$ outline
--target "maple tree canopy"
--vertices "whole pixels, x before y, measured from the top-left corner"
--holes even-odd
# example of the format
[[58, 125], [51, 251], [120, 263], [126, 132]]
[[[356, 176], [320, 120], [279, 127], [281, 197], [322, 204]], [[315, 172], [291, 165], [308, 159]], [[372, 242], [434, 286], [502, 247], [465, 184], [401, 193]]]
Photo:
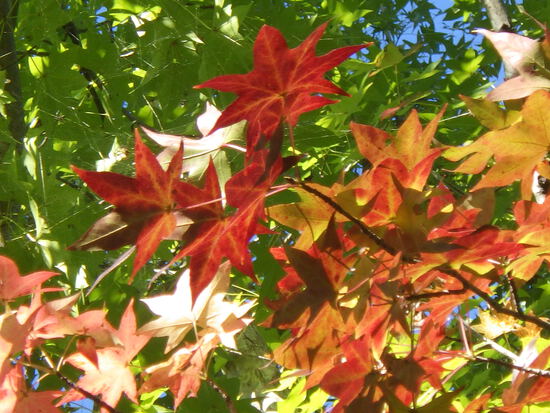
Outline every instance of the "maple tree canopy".
[[[526, 11], [509, 21], [531, 36], [481, 28], [448, 41], [434, 31], [435, 9], [458, 30], [473, 18], [472, 2], [457, 2], [444, 13], [428, 1], [239, 2], [146, 2], [126, 0], [99, 7], [97, 2], [39, 3], [8, 1], [14, 9], [1, 16], [0, 57], [4, 87], [0, 100], [6, 138], [0, 137], [0, 187], [0, 413], [94, 411], [104, 413], [141, 412], [331, 412], [516, 413], [546, 411], [550, 405], [550, 334], [548, 272], [550, 257], [550, 30]], [[501, 61], [515, 73], [488, 92], [489, 81], [496, 81]], [[419, 34], [417, 41], [399, 40], [408, 28]], [[55, 29], [38, 24], [45, 13]], [[472, 39], [487, 38], [486, 52]]]

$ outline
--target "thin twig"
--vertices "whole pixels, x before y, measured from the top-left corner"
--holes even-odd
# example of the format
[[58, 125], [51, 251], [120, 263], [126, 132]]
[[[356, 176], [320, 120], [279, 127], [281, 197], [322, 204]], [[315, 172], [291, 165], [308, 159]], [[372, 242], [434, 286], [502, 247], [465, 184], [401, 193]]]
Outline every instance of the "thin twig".
[[514, 307], [514, 310], [520, 313], [524, 313], [521, 307], [520, 302], [518, 291], [513, 279], [507, 272], [504, 276], [507, 282], [511, 295], [512, 303]]
[[550, 370], [539, 369], [521, 366], [503, 361], [498, 359], [484, 357], [482, 356], [462, 356], [468, 358], [473, 361], [477, 361], [489, 363], [498, 365], [513, 369], [527, 373], [543, 377], [550, 378]]
[[[504, 306], [494, 299], [489, 295], [464, 278], [459, 272], [444, 264], [433, 269], [438, 270], [460, 281], [464, 287], [470, 290], [484, 300], [491, 308], [499, 313], [508, 315], [525, 322], [529, 322], [550, 331], [550, 323], [538, 317], [526, 314], [522, 312], [509, 309]], [[361, 231], [364, 234], [379, 246], [391, 255], [395, 255], [399, 252], [394, 248], [386, 243], [383, 239], [376, 234], [361, 221], [348, 212], [329, 197], [312, 187], [303, 182], [287, 177], [287, 181], [298, 186], [317, 197], [330, 206], [337, 212], [344, 216], [358, 227]], [[416, 263], [421, 262], [419, 258], [403, 255], [402, 260], [408, 263]]]
[[46, 361], [50, 366], [50, 368], [43, 366], [37, 365], [33, 363], [29, 363], [18, 360], [12, 360], [12, 361], [48, 374], [57, 376], [61, 380], [67, 385], [73, 389], [77, 391], [87, 398], [92, 400], [99, 405], [107, 410], [111, 413], [123, 413], [102, 400], [100, 397], [82, 388], [73, 382], [54, 367], [54, 363], [46, 353], [42, 351], [43, 356]]
[[468, 291], [465, 287], [461, 289], [453, 290], [445, 290], [441, 291], [431, 292], [416, 294], [409, 295], [404, 297], [407, 301], [416, 301], [424, 299], [436, 298], [445, 296], [454, 295], [458, 295], [463, 294]]
[[[337, 212], [344, 216], [358, 227], [364, 235], [365, 235], [381, 248], [392, 255], [396, 255], [397, 251], [361, 221], [345, 210], [345, 209], [335, 202], [329, 197], [312, 187], [301, 181], [298, 181], [287, 176], [286, 180], [295, 185], [299, 186], [306, 191], [314, 195], [333, 208]], [[420, 261], [416, 258], [403, 255], [402, 260], [412, 264]]]
[[494, 310], [500, 313], [514, 317], [520, 320], [534, 324], [542, 328], [550, 331], [550, 323], [539, 318], [538, 317], [522, 313], [509, 309], [505, 307], [486, 293], [467, 280], [457, 271], [450, 268], [446, 265], [435, 268], [438, 270], [460, 281], [465, 287], [473, 292], [481, 298]]
[[86, 297], [90, 295], [90, 294], [95, 288], [102, 280], [104, 278], [110, 273], [123, 263], [135, 250], [137, 246], [133, 246], [122, 254], [105, 270], [99, 275], [92, 285], [86, 292]]
[[99, 405], [107, 410], [111, 413], [122, 413], [121, 411], [113, 407], [101, 399], [99, 396], [95, 395], [80, 387], [62, 374], [58, 371], [56, 371], [55, 374], [58, 377], [69, 386], [77, 391], [86, 397], [92, 400]]
[[485, 342], [496, 351], [505, 356], [506, 357], [510, 358], [513, 362], [517, 363], [521, 363], [521, 358], [513, 352], [502, 346], [493, 340], [482, 334], [474, 329], [467, 323], [463, 322], [462, 318], [459, 317], [459, 321], [462, 323], [462, 327], [466, 327], [469, 331], [480, 335], [484, 342]]
[[246, 148], [243, 147], [239, 145], [228, 143], [224, 143], [222, 146], [222, 147], [234, 149], [244, 153], [246, 152]]
[[473, 354], [471, 349], [469, 345], [468, 338], [466, 335], [465, 326], [465, 324], [462, 318], [463, 317], [458, 317], [458, 319], [459, 331], [462, 343], [466, 352], [466, 353], [471, 355]]

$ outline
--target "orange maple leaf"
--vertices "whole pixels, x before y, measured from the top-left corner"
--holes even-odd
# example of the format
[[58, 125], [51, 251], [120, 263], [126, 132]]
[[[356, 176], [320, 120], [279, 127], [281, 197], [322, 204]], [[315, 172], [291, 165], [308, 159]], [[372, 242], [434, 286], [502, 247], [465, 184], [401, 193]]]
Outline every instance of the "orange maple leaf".
[[[101, 395], [101, 400], [110, 406], [115, 407], [124, 391], [129, 399], [137, 403], [137, 390], [134, 375], [129, 368], [129, 363], [151, 337], [144, 335], [137, 335], [136, 330], [136, 322], [133, 307], [132, 299], [122, 317], [119, 328], [115, 332], [122, 345], [109, 347], [97, 350], [97, 363], [91, 360], [86, 353], [76, 352], [69, 356], [66, 361], [85, 372], [76, 385], [94, 395]], [[79, 400], [86, 397], [76, 389], [70, 389], [57, 404], [58, 406], [71, 401]], [[102, 413], [109, 411], [105, 408], [101, 407]]]
[[517, 180], [521, 180], [521, 193], [523, 199], [530, 200], [531, 194], [533, 172], [541, 166], [550, 146], [550, 124], [548, 120], [547, 108], [550, 107], [550, 93], [540, 89], [528, 97], [521, 111], [521, 120], [505, 129], [490, 131], [470, 145], [452, 148], [443, 153], [448, 160], [457, 161], [469, 156], [456, 170], [456, 172], [475, 174], [481, 173], [493, 156], [496, 162], [473, 190], [489, 187], [506, 186]]
[[418, 190], [422, 190], [431, 170], [434, 161], [441, 151], [441, 148], [431, 148], [433, 138], [440, 120], [445, 110], [445, 106], [427, 126], [423, 129], [417, 113], [414, 109], [400, 127], [395, 137], [380, 129], [368, 125], [364, 125], [352, 122], [350, 126], [360, 152], [370, 163], [376, 166], [387, 159], [398, 159], [410, 173], [405, 181], [401, 181], [403, 186]]
[[210, 333], [200, 338], [198, 342], [181, 348], [174, 352], [167, 361], [149, 367], [144, 371], [147, 375], [146, 379], [138, 392], [145, 393], [167, 386], [173, 394], [175, 408], [188, 396], [196, 396], [204, 376], [203, 371], [209, 354], [219, 343], [219, 341], [214, 333]]
[[337, 232], [333, 230], [334, 226], [330, 225], [323, 237], [306, 252], [291, 247], [284, 249], [289, 262], [296, 271], [289, 272], [278, 286], [288, 286], [290, 280], [292, 285], [301, 282], [304, 288], [295, 288], [293, 292], [283, 289], [280, 300], [270, 303], [276, 309], [275, 313], [262, 323], [265, 327], [292, 328], [292, 337], [275, 350], [274, 356], [277, 362], [289, 368], [311, 369], [323, 366], [340, 352], [338, 340], [348, 332], [338, 301], [340, 291], [350, 267], [352, 256], [344, 257], [342, 246]]

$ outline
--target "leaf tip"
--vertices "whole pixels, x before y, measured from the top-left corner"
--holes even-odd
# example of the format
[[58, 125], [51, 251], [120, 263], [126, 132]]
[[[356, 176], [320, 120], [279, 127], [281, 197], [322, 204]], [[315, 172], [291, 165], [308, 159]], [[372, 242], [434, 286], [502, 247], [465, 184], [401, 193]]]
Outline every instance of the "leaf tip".
[[134, 138], [137, 146], [138, 142], [141, 144], [142, 142], [141, 136], [138, 128], [134, 128]]

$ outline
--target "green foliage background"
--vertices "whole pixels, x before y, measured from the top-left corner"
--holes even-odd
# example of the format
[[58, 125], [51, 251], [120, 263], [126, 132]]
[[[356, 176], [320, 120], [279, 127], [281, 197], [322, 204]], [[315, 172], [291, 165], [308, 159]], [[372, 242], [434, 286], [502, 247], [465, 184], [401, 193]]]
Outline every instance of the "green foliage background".
[[[53, 267], [63, 274], [55, 280], [71, 292], [87, 287], [121, 252], [79, 252], [66, 250], [109, 207], [85, 188], [69, 167], [72, 163], [86, 169], [107, 168], [123, 173], [132, 174], [132, 127], [137, 123], [170, 133], [198, 136], [195, 121], [209, 100], [222, 110], [234, 97], [209, 90], [195, 90], [192, 86], [217, 75], [248, 72], [252, 66], [252, 42], [263, 23], [278, 27], [294, 47], [322, 22], [332, 21], [319, 45], [318, 54], [345, 45], [374, 41], [365, 58], [348, 60], [331, 73], [331, 78], [351, 95], [339, 103], [304, 116], [295, 133], [298, 150], [308, 155], [300, 162], [304, 177], [325, 184], [334, 182], [342, 172], [352, 175], [363, 167], [347, 126], [351, 120], [390, 130], [396, 129], [411, 108], [417, 108], [423, 121], [431, 120], [444, 104], [449, 105], [436, 137], [441, 143], [457, 145], [469, 141], [483, 129], [468, 113], [457, 95], [480, 96], [500, 77], [500, 61], [494, 51], [470, 32], [477, 27], [491, 28], [479, 0], [456, 0], [442, 11], [437, 0], [325, 0], [321, 1], [237, 0], [41, 0], [4, 1], [14, 15], [14, 35], [22, 98], [18, 102], [4, 82], [0, 94], [0, 254], [14, 258], [23, 273]], [[274, 388], [287, 399], [277, 405], [280, 412], [313, 411], [324, 404], [327, 396], [315, 391], [300, 393], [303, 383], [291, 378], [272, 384], [279, 371], [258, 370], [265, 361], [259, 357], [282, 340], [277, 332], [254, 329], [241, 339], [243, 352], [254, 355], [248, 358], [219, 350], [211, 369], [219, 384], [232, 396], [245, 389], [249, 397]], [[128, 263], [121, 266], [80, 303], [81, 308], [106, 307], [112, 320], [116, 320], [131, 297], [143, 295], [154, 270], [168, 261], [177, 246], [166, 242], [131, 287], [127, 285]], [[281, 272], [265, 250], [281, 240], [262, 236], [251, 245], [258, 274], [265, 280], [261, 290], [252, 292], [268, 298]], [[497, 367], [456, 375], [456, 385], [466, 389], [464, 397], [473, 398], [487, 385], [497, 386], [504, 374]], [[218, 392], [205, 385], [197, 400], [185, 402], [178, 411], [222, 411], [226, 408]], [[505, 2], [515, 30], [535, 38], [543, 33], [512, 1]], [[446, 177], [447, 164], [441, 162], [433, 180], [444, 179], [457, 193], [474, 184], [475, 177]], [[506, 224], [514, 188], [498, 190], [496, 221]], [[550, 6], [536, 0], [525, 0], [523, 6], [532, 15], [547, 23], [550, 18]], [[24, 139], [14, 135], [9, 105], [23, 107]], [[242, 155], [229, 151], [223, 168], [234, 172], [243, 164]], [[162, 397], [155, 403], [143, 399], [142, 411], [162, 411]], [[143, 363], [160, 359], [163, 350], [149, 346]], [[540, 300], [541, 289], [534, 285], [531, 299], [544, 309], [549, 300]], [[256, 411], [247, 398], [238, 405], [238, 412]], [[392, 117], [382, 120], [379, 116], [387, 109], [402, 105]], [[163, 290], [172, 281], [169, 276], [156, 283], [155, 290]], [[3, 60], [0, 80], [10, 79]], [[247, 280], [236, 280], [236, 285], [251, 289]], [[260, 307], [258, 317], [266, 315]], [[285, 201], [280, 196], [271, 202]]]

